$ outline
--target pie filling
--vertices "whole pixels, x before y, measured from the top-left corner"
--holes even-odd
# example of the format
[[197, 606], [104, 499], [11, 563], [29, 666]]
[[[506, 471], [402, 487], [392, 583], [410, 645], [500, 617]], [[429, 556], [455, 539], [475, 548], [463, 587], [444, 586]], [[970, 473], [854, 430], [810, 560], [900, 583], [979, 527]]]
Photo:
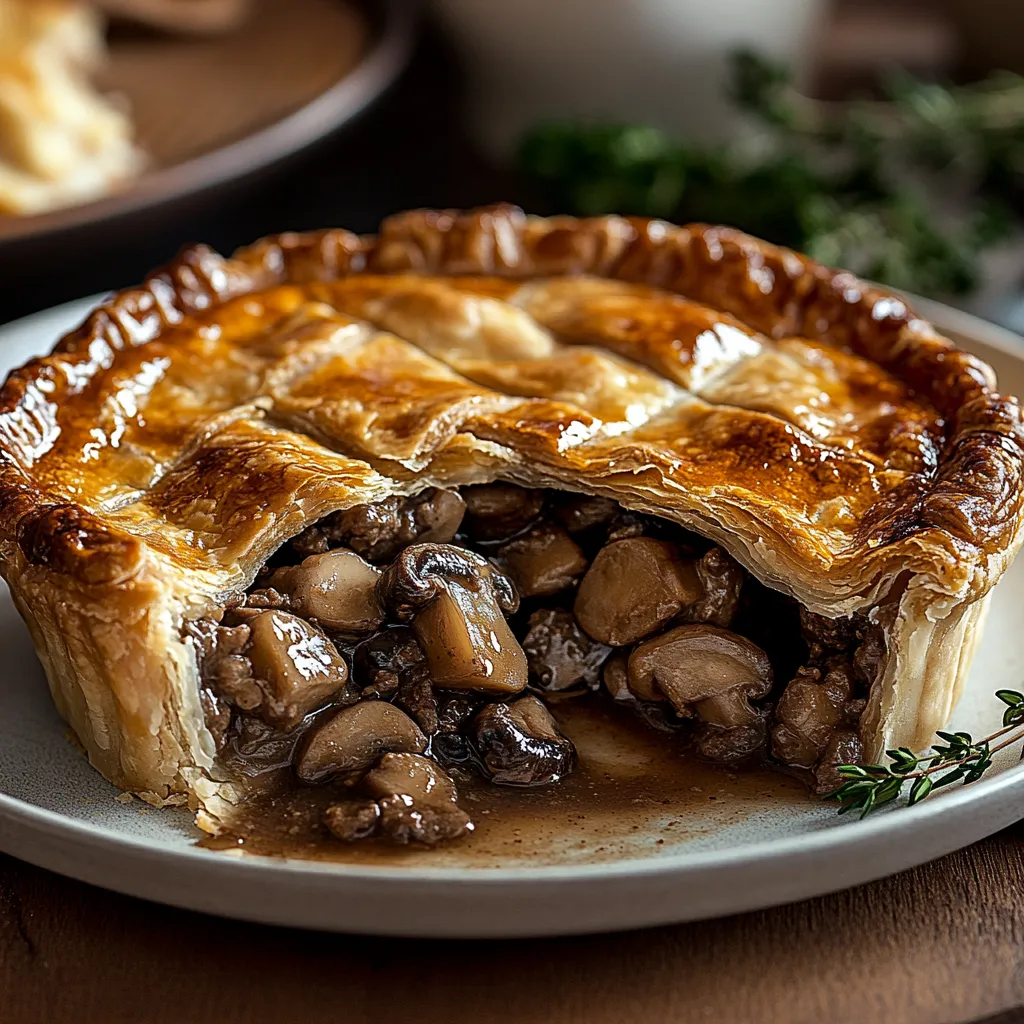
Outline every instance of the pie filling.
[[349, 842], [375, 836], [401, 843], [436, 844], [473, 830], [471, 818], [459, 804], [456, 782], [470, 772], [498, 786], [556, 786], [576, 765], [576, 750], [547, 707], [594, 691], [657, 730], [685, 733], [697, 757], [724, 764], [764, 761], [803, 773], [819, 794], [837, 786], [836, 765], [862, 759], [858, 723], [886, 653], [884, 631], [863, 615], [830, 621], [760, 584], [719, 547], [671, 522], [626, 510], [609, 499], [497, 483], [421, 493], [334, 513], [298, 535], [272, 557], [245, 596], [186, 629], [198, 653], [205, 720], [218, 748], [219, 768], [252, 787], [326, 787], [330, 795], [321, 824], [337, 839]]

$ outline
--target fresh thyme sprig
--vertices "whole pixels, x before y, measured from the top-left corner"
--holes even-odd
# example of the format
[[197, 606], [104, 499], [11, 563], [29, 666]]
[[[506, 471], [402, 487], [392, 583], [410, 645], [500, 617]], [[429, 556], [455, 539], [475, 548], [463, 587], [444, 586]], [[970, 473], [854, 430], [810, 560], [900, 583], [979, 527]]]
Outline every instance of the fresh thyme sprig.
[[1024, 737], [1024, 694], [1013, 690], [1000, 690], [994, 695], [1007, 706], [1003, 716], [1003, 728], [976, 742], [969, 733], [937, 731], [936, 735], [945, 742], [933, 745], [928, 753], [917, 755], [906, 746], [886, 751], [890, 765], [840, 765], [836, 771], [848, 780], [825, 798], [840, 801], [839, 814], [860, 810], [861, 819], [876, 808], [897, 798], [909, 782], [909, 806], [919, 802], [936, 789], [961, 781], [966, 785], [978, 781], [991, 766], [993, 754]]

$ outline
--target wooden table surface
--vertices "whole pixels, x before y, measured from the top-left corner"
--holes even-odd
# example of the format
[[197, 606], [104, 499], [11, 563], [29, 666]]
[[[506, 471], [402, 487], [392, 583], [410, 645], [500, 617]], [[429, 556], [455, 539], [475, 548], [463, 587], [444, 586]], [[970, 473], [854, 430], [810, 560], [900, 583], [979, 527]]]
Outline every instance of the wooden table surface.
[[340, 1024], [414, 1021], [418, 1024], [619, 1024], [625, 1022], [887, 1022], [902, 1024], [1024, 1019], [1024, 943], [1024, 826], [1017, 827], [925, 867], [850, 891], [764, 912], [647, 931], [567, 939], [456, 942], [337, 936], [231, 922], [114, 895], [0, 856], [0, 1021], [4, 1024], [234, 1024]]

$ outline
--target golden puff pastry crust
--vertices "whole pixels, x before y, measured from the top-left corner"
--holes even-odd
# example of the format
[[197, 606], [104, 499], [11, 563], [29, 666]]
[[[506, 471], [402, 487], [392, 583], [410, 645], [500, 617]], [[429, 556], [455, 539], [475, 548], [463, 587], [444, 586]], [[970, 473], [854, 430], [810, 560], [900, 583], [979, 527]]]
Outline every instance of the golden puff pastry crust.
[[609, 496], [629, 508], [661, 515], [715, 540], [764, 583], [823, 615], [839, 616], [899, 602], [886, 624], [888, 653], [860, 727], [871, 754], [898, 743], [920, 748], [945, 723], [963, 685], [988, 595], [1021, 544], [1022, 432], [1018, 403], [998, 393], [992, 369], [943, 338], [896, 296], [730, 229], [627, 218], [535, 218], [501, 205], [468, 213], [419, 211], [392, 217], [373, 238], [336, 230], [271, 237], [225, 258], [200, 245], [103, 305], [49, 354], [10, 374], [0, 401], [0, 568], [30, 629], [58, 705], [105, 776], [157, 803], [191, 798], [205, 827], [216, 828], [237, 795], [219, 771], [200, 705], [196, 658], [182, 627], [243, 591], [275, 548], [329, 512], [425, 488], [502, 480]]

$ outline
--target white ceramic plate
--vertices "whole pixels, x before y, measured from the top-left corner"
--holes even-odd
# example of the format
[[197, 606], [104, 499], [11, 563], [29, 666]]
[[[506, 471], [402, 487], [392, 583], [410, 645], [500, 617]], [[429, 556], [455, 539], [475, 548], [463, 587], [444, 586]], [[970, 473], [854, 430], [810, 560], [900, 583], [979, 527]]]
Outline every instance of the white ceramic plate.
[[[497, 868], [460, 863], [456, 854], [390, 867], [325, 864], [219, 853], [195, 847], [198, 836], [185, 812], [153, 810], [115, 800], [117, 794], [76, 751], [52, 706], [25, 628], [4, 591], [0, 609], [0, 849], [41, 866], [100, 886], [174, 905], [255, 921], [345, 931], [402, 935], [484, 937], [566, 934], [638, 927], [720, 915], [789, 902], [862, 883], [936, 858], [999, 830], [1024, 815], [1024, 769], [1016, 749], [1008, 750], [994, 772], [973, 787], [946, 790], [915, 807], [887, 809], [864, 821], [837, 818], [832, 806], [799, 800], [776, 800], [742, 814], [717, 813], [676, 835], [657, 814], [622, 840], [611, 858], [595, 859], [568, 838], [541, 856], [530, 846], [510, 849]], [[981, 735], [997, 725], [1002, 708], [991, 695], [997, 687], [1019, 687], [1024, 679], [1024, 653], [1019, 642], [1024, 601], [1024, 562], [1017, 563], [999, 585], [965, 700], [957, 710], [955, 725]], [[916, 305], [964, 345], [995, 365], [1005, 391], [1024, 393], [1024, 340], [965, 315], [923, 302]], [[78, 324], [94, 301], [84, 299], [0, 328], [0, 372], [50, 347], [60, 333]]]

